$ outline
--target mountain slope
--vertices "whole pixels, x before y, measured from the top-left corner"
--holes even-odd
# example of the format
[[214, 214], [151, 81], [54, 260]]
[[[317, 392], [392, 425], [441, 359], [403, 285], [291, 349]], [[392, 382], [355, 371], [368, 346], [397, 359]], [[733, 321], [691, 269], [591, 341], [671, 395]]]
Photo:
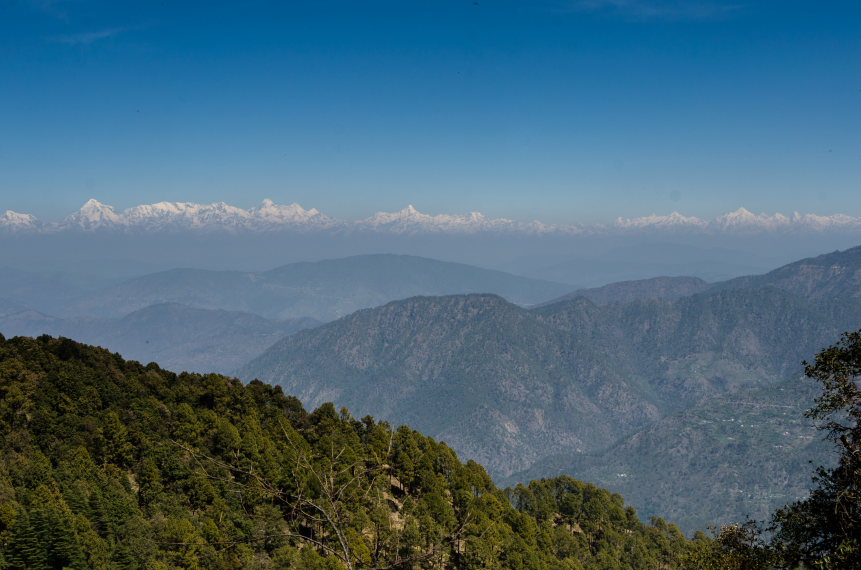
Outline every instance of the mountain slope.
[[697, 404], [703, 398], [776, 382], [798, 371], [798, 363], [861, 320], [861, 304], [806, 300], [781, 290], [768, 288], [701, 294], [672, 302], [653, 300], [599, 307], [583, 298], [527, 311], [495, 297], [478, 295], [410, 299], [367, 310], [277, 343], [239, 372], [244, 379], [258, 378], [279, 384], [313, 406], [328, 401], [393, 421], [406, 421], [449, 442], [459, 452], [484, 462], [495, 476], [506, 476], [554, 453], [595, 453], [665, 416]]
[[[559, 331], [540, 322], [532, 314], [493, 295], [470, 295], [435, 298], [414, 298], [358, 313], [280, 342], [239, 372], [245, 378], [258, 377], [282, 386], [313, 406], [330, 400], [358, 411], [413, 424], [444, 439], [469, 456], [485, 462], [496, 472], [518, 470], [538, 458], [538, 449], [548, 447], [575, 450], [598, 440], [618, 437], [619, 426], [642, 426], [659, 415], [639, 386], [625, 384], [618, 375], [604, 374], [600, 388], [589, 378], [590, 368], [597, 365], [598, 355], [586, 352]], [[563, 424], [568, 415], [584, 418], [574, 429]], [[584, 378], [581, 382], [572, 381], [572, 375]]]
[[651, 568], [680, 569], [692, 547], [675, 526], [660, 522], [645, 526], [619, 496], [567, 477], [538, 482], [504, 492], [496, 487], [478, 463], [461, 463], [450, 448], [404, 426], [395, 430], [387, 424], [340, 414], [330, 405], [308, 414], [296, 399], [258, 381], [248, 385], [214, 374], [172, 374], [153, 364], [144, 366], [99, 349], [52, 337], [3, 339], [0, 335], [0, 532], [0, 565], [7, 570], [176, 568], [354, 570], [373, 568], [543, 570], [629, 570]]
[[647, 300], [597, 307], [588, 301], [580, 299], [537, 308], [533, 311], [544, 322], [567, 332], [577, 338], [587, 338], [595, 346], [613, 352], [614, 367], [626, 362], [628, 373], [646, 378], [650, 385], [671, 408], [678, 409], [695, 403], [704, 397], [736, 390], [740, 387], [777, 381], [797, 371], [798, 363], [811, 356], [843, 331], [857, 327], [861, 320], [861, 303], [852, 300], [826, 299], [805, 299], [779, 289], [768, 287], [761, 289], [744, 289], [712, 292], [682, 298], [675, 301]]
[[404, 255], [365, 255], [325, 261], [296, 263], [259, 273], [179, 269], [157, 273], [137, 278], [84, 297], [67, 310], [69, 315], [104, 316], [119, 316], [155, 303], [174, 302], [201, 308], [244, 311], [275, 319], [309, 317], [324, 321], [334, 319], [357, 310], [416, 295], [438, 295], [458, 293], [486, 292], [500, 294], [517, 303], [529, 304], [539, 302], [565, 292], [569, 287], [472, 266]]
[[694, 277], [656, 277], [648, 279], [618, 282], [599, 287], [577, 290], [545, 303], [547, 305], [577, 298], [584, 297], [597, 304], [622, 303], [646, 299], [657, 299], [672, 300], [706, 291], [710, 285], [701, 279]]
[[525, 472], [512, 475], [507, 481], [514, 482], [561, 473], [571, 473], [622, 494], [645, 513], [669, 516], [684, 529], [702, 528], [717, 521], [733, 521], [745, 516], [765, 521], [777, 508], [805, 497], [811, 485], [812, 466], [831, 464], [834, 460], [832, 446], [803, 414], [812, 406], [816, 388], [813, 382], [803, 378], [791, 378], [780, 383], [709, 398], [691, 408], [664, 418], [637, 433], [622, 440], [602, 454], [573, 456], [560, 454], [545, 458]]
[[714, 285], [715, 289], [733, 289], [768, 286], [784, 289], [804, 297], [817, 298], [831, 297], [852, 298], [861, 297], [861, 245], [847, 250], [834, 252], [800, 260], [786, 265], [762, 275], [741, 277]]

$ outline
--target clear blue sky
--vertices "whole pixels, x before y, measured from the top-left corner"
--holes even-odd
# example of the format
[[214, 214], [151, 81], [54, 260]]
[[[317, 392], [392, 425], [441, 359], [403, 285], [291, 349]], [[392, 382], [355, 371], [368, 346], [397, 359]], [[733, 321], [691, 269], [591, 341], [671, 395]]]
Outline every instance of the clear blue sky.
[[861, 214], [861, 9], [856, 2], [661, 0], [476, 0], [287, 2], [0, 0], [0, 206], [55, 220], [93, 197], [121, 208], [156, 201], [223, 201], [249, 208], [264, 198], [313, 206], [337, 217], [355, 218], [412, 204], [429, 213], [480, 211], [490, 215], [555, 222], [593, 222], [674, 210], [707, 218], [741, 206], [758, 211]]

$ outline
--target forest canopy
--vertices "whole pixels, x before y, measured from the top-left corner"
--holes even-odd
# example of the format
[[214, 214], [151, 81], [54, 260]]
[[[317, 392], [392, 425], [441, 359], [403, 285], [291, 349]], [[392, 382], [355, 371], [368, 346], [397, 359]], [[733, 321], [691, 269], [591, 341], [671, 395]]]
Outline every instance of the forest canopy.
[[369, 417], [358, 419], [328, 403], [309, 414], [297, 400], [262, 382], [243, 383], [220, 375], [176, 374], [63, 338], [0, 338], [0, 568], [5, 570], [84, 569], [346, 569], [370, 568], [631, 569], [680, 568], [708, 542], [703, 536], [688, 541], [676, 527], [658, 518], [645, 525], [620, 496], [568, 477], [537, 481], [504, 491], [496, 488], [484, 468], [474, 462], [462, 463], [449, 447], [404, 426], [397, 428]]

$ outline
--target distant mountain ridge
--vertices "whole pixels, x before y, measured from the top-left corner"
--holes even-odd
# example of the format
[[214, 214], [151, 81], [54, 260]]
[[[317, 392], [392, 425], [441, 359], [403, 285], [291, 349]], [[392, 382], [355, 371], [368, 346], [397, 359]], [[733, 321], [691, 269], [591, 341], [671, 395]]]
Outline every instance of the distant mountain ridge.
[[800, 260], [781, 267], [762, 275], [738, 277], [712, 286], [717, 289], [735, 289], [766, 286], [771, 286], [790, 291], [805, 297], [819, 298], [830, 297], [843, 297], [856, 298], [861, 297], [861, 246], [834, 252]]
[[298, 204], [280, 205], [266, 198], [260, 206], [246, 209], [219, 202], [204, 204], [185, 202], [162, 202], [134, 206], [121, 211], [91, 198], [77, 211], [72, 213], [61, 222], [43, 223], [34, 216], [7, 210], [0, 217], [0, 230], [16, 233], [37, 233], [69, 231], [154, 231], [165, 232], [188, 231], [257, 232], [285, 231], [306, 232], [367, 232], [397, 234], [460, 234], [493, 233], [540, 235], [548, 234], [571, 235], [651, 231], [714, 233], [736, 233], [794, 231], [861, 231], [861, 218], [844, 214], [824, 215], [793, 213], [790, 217], [782, 214], [756, 214], [743, 208], [721, 215], [711, 221], [674, 212], [667, 215], [652, 215], [633, 218], [617, 218], [613, 224], [548, 224], [538, 221], [522, 222], [505, 218], [490, 218], [481, 213], [429, 215], [419, 212], [412, 204], [397, 212], [378, 212], [365, 219], [350, 221], [326, 216], [315, 208], [307, 209]]
[[761, 275], [749, 275], [712, 283], [693, 277], [658, 277], [647, 279], [615, 282], [601, 287], [577, 290], [541, 304], [548, 305], [580, 297], [584, 297], [598, 304], [629, 302], [644, 299], [657, 299], [672, 300], [707, 291], [756, 288], [770, 286], [789, 291], [804, 297], [861, 297], [861, 246], [842, 251], [838, 251], [796, 261]]
[[322, 324], [312, 319], [295, 319], [275, 322], [253, 314], [232, 311], [199, 309], [175, 303], [154, 304], [118, 318], [60, 318], [44, 314], [20, 305], [0, 301], [0, 333], [6, 336], [38, 336], [44, 334], [80, 339], [122, 354], [125, 358], [144, 362], [160, 362], [166, 368], [177, 371], [226, 373], [233, 370], [261, 353], [270, 345], [296, 331]]
[[549, 305], [580, 297], [584, 297], [597, 304], [604, 304], [622, 302], [629, 302], [646, 299], [657, 299], [672, 300], [706, 291], [710, 286], [707, 282], [695, 277], [656, 277], [648, 279], [618, 282], [599, 287], [577, 290], [542, 304]]
[[142, 276], [84, 296], [68, 306], [65, 315], [120, 316], [156, 303], [179, 303], [200, 308], [249, 312], [271, 319], [309, 317], [324, 321], [332, 320], [364, 308], [381, 305], [393, 300], [418, 295], [438, 295], [458, 293], [488, 292], [502, 295], [516, 303], [533, 304], [565, 292], [569, 286], [461, 264], [405, 255], [376, 254], [313, 262], [300, 262], [261, 272], [215, 271], [192, 269], [176, 269]]

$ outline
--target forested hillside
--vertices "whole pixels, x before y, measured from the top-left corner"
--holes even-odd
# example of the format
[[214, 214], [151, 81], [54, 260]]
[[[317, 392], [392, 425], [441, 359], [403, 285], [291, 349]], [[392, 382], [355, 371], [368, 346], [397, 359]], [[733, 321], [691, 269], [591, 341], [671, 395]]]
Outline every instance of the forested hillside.
[[462, 464], [450, 448], [404, 426], [397, 429], [368, 417], [358, 420], [328, 404], [308, 414], [297, 400], [262, 382], [243, 383], [220, 375], [174, 374], [152, 364], [144, 366], [97, 348], [50, 337], [5, 339], [0, 335], [0, 549], [0, 568], [5, 570], [90, 569], [320, 569], [367, 568], [632, 569], [681, 568], [691, 549], [702, 550], [703, 538], [689, 543], [674, 526], [659, 520], [644, 525], [619, 496], [567, 477], [537, 482], [504, 492], [494, 486], [484, 469], [474, 462]]

